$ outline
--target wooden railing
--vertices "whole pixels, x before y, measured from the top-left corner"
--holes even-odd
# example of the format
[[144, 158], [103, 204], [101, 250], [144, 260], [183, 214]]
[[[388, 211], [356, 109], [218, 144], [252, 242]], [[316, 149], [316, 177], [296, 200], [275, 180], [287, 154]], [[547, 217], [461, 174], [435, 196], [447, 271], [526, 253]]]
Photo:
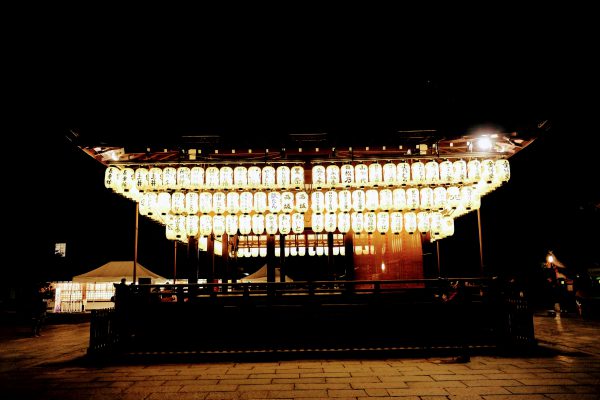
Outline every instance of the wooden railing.
[[119, 328], [117, 325], [116, 313], [114, 308], [94, 310], [91, 311], [90, 334], [90, 339], [88, 351], [88, 355], [95, 356], [108, 353], [114, 350], [119, 341]]

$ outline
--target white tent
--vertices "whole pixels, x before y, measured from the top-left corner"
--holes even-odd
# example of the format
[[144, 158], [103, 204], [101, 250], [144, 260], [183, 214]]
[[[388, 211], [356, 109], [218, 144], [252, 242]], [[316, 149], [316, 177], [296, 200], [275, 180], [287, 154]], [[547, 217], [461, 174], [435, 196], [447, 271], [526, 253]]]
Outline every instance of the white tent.
[[[113, 282], [118, 283], [122, 278], [126, 278], [127, 282], [132, 282], [133, 278], [133, 261], [112, 261], [105, 264], [100, 267], [80, 275], [78, 275], [73, 278], [73, 282], [82, 282], [86, 283], [97, 282]], [[167, 279], [145, 268], [141, 264], [137, 263], [136, 268], [136, 278], [150, 278], [154, 284], [166, 283]]]
[[[265, 263], [259, 270], [254, 273], [238, 280], [241, 282], [267, 282], [267, 266]], [[275, 281], [278, 282], [280, 281], [280, 269], [276, 267], [275, 272]], [[292, 282], [293, 280], [286, 275], [285, 280], [287, 282]]]

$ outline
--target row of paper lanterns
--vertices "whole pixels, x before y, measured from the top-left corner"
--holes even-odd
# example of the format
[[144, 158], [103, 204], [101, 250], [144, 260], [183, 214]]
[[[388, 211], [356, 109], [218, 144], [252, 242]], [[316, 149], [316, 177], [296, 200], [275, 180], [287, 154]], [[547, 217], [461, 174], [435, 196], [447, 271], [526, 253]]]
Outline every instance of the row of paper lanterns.
[[[329, 248], [327, 244], [327, 234], [310, 234], [305, 237], [304, 235], [293, 236], [285, 240], [284, 249], [284, 253], [285, 257], [294, 256], [318, 256], [329, 255]], [[247, 257], [267, 257], [266, 236], [247, 236], [239, 239], [236, 254], [238, 258]], [[346, 255], [342, 234], [334, 234], [334, 239], [331, 253], [335, 256], [341, 255], [342, 256]], [[281, 253], [280, 245], [277, 241], [274, 247], [274, 253], [275, 257], [280, 257]], [[363, 246], [356, 246], [359, 252], [362, 254]]]
[[[422, 233], [431, 232], [433, 237], [439, 238], [452, 235], [454, 231], [454, 219], [439, 212], [411, 212], [381, 212], [312, 214], [311, 221], [312, 231], [316, 233], [327, 232], [338, 232], [345, 233], [351, 230], [357, 234], [378, 232], [382, 234], [389, 233], [398, 234], [404, 230], [411, 234], [418, 231]], [[192, 216], [168, 215], [165, 222], [166, 230], [166, 237], [171, 240], [181, 240], [188, 237], [207, 236], [211, 235], [220, 236], [226, 233], [230, 235], [295, 234], [302, 234], [305, 229], [305, 222], [304, 215], [299, 213], [287, 214], [270, 214], [239, 215], [213, 215]]]
[[[508, 160], [502, 159], [473, 159], [467, 162], [463, 160], [437, 162], [432, 160], [425, 163], [421, 161], [380, 164], [376, 161], [368, 165], [361, 163], [356, 165], [346, 164], [340, 167], [336, 164], [312, 166], [311, 183], [313, 188], [344, 187], [371, 187], [386, 186], [466, 184], [482, 181], [490, 185], [495, 181], [506, 182], [510, 177], [510, 168]], [[128, 168], [120, 169], [114, 166], [108, 167], [105, 173], [105, 186], [118, 192], [141, 191], [220, 189], [227, 190], [291, 188], [302, 189], [305, 184], [305, 172], [303, 167], [282, 165], [275, 168], [269, 164], [261, 168], [256, 166], [217, 167], [213, 166], [205, 168], [197, 166], [191, 168], [187, 166], [174, 167]]]

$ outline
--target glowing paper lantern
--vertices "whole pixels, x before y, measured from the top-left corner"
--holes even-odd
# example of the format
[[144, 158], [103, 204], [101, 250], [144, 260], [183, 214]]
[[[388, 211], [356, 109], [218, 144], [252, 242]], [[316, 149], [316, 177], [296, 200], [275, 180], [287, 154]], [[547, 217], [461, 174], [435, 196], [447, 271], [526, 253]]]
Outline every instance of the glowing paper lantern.
[[148, 181], [149, 170], [145, 168], [138, 168], [135, 172], [135, 182], [137, 189], [141, 192], [149, 189], [149, 179]]
[[226, 233], [230, 236], [237, 234], [238, 228], [238, 217], [235, 215], [227, 215], [225, 221], [225, 223]]
[[341, 190], [338, 194], [338, 203], [340, 211], [345, 212], [349, 212], [352, 207], [352, 195], [350, 191], [346, 190]]
[[430, 218], [429, 213], [425, 212], [420, 212], [418, 213], [417, 214], [417, 227], [420, 232], [424, 234], [430, 231]]
[[104, 181], [105, 187], [109, 189], [113, 189], [113, 190], [119, 185], [120, 171], [118, 168], [114, 167], [108, 167], [105, 171]]
[[164, 167], [162, 176], [163, 182], [163, 188], [169, 189], [173, 190], [177, 188], [177, 171], [175, 168], [171, 167]]
[[291, 213], [294, 209], [294, 194], [291, 192], [283, 192], [281, 195], [281, 211], [285, 213]]
[[349, 231], [351, 226], [350, 219], [350, 214], [346, 212], [342, 213], [338, 213], [337, 218], [338, 216], [338, 223], [337, 221], [338, 228], [340, 232], [345, 233]]
[[404, 214], [404, 228], [407, 233], [412, 234], [417, 230], [417, 218], [415, 213], [413, 212], [408, 212]]
[[428, 187], [427, 187], [420, 189], [420, 208], [423, 210], [430, 210], [433, 206], [434, 195], [432, 189]]
[[324, 210], [324, 202], [325, 197], [323, 193], [319, 191], [316, 191], [311, 194], [311, 208], [313, 212], [318, 213], [322, 213]]
[[293, 233], [298, 234], [299, 234], [303, 233], [304, 229], [304, 215], [300, 213], [293, 213], [292, 216], [291, 225], [292, 223], [292, 229]]
[[265, 225], [267, 234], [273, 235], [277, 233], [278, 227], [278, 221], [277, 214], [274, 214], [270, 213], [265, 215]]
[[265, 228], [265, 224], [264, 215], [262, 214], [254, 214], [252, 217], [252, 230], [253, 234], [258, 235], [260, 235], [264, 233]]
[[366, 200], [365, 205], [367, 210], [372, 211], [376, 210], [379, 206], [379, 194], [377, 190], [371, 189], [366, 191]]
[[150, 193], [146, 193], [141, 196], [141, 198], [139, 204], [139, 214], [142, 215], [147, 216], [150, 210], [149, 206], [148, 197]]
[[442, 222], [442, 234], [444, 237], [451, 236], [454, 234], [454, 219], [451, 217], [443, 217]]
[[199, 195], [199, 211], [203, 214], [207, 214], [211, 212], [212, 212], [212, 194], [209, 192], [201, 192]]
[[504, 159], [500, 159], [495, 162], [495, 177], [502, 182], [508, 182], [510, 178], [510, 165], [508, 160]]
[[312, 216], [312, 229], [315, 233], [319, 233], [323, 231], [324, 227], [324, 218], [323, 214], [313, 213]]
[[389, 230], [390, 224], [389, 212], [380, 212], [378, 213], [377, 214], [377, 231], [382, 234], [386, 234]]
[[190, 176], [190, 180], [191, 188], [195, 189], [199, 189], [204, 187], [204, 168], [200, 167], [194, 167], [191, 169]]
[[366, 196], [364, 191], [362, 190], [356, 190], [352, 192], [352, 207], [354, 210], [358, 212], [362, 212], [366, 207]]
[[369, 183], [375, 187], [379, 186], [382, 183], [383, 179], [383, 175], [382, 166], [378, 163], [371, 163], [368, 168], [369, 168]]
[[265, 247], [260, 247], [259, 250], [259, 256], [264, 258], [265, 257], [267, 256], [267, 248]]
[[281, 211], [282, 206], [281, 193], [279, 192], [273, 191], [268, 193], [267, 198], [268, 196], [268, 202], [267, 207], [269, 211], [273, 213], [277, 213]]
[[376, 230], [377, 226], [377, 218], [375, 213], [373, 212], [366, 212], [364, 215], [364, 228], [366, 232], [370, 234], [374, 232]]
[[278, 187], [283, 188], [288, 188], [290, 186], [291, 178], [291, 173], [290, 168], [284, 165], [280, 166], [276, 169], [276, 178]]
[[406, 190], [406, 200], [407, 208], [410, 210], [415, 210], [419, 208], [419, 204], [420, 194], [419, 189], [414, 188], [410, 188]]
[[295, 196], [296, 198], [296, 210], [301, 213], [305, 213], [309, 208], [309, 197], [307, 193], [305, 192], [297, 192]]
[[396, 182], [397, 168], [395, 164], [390, 162], [391, 163], [386, 163], [383, 167], [383, 181], [385, 185], [389, 186], [393, 186]]
[[200, 235], [205, 236], [209, 236], [212, 232], [212, 217], [209, 215], [204, 215], [200, 216]]
[[225, 232], [226, 225], [225, 216], [221, 215], [216, 215], [214, 216], [213, 217], [213, 232], [215, 236], [222, 236]]
[[447, 192], [445, 188], [443, 187], [436, 187], [433, 191], [433, 209], [439, 210], [443, 210], [446, 206], [447, 200]]
[[359, 234], [363, 231], [364, 227], [364, 216], [362, 212], [353, 212], [351, 215], [351, 223], [352, 229], [355, 234]]
[[215, 189], [219, 187], [219, 178], [220, 172], [218, 168], [216, 167], [208, 167], [205, 171], [206, 182], [205, 186], [209, 189]]
[[245, 235], [246, 235], [250, 234], [252, 225], [251, 216], [247, 214], [243, 214], [239, 216], [238, 224], [240, 233], [240, 234]]
[[162, 169], [154, 167], [149, 170], [148, 181], [149, 189], [154, 191], [158, 191], [162, 189], [163, 188], [162, 177]]
[[442, 230], [442, 214], [438, 212], [432, 212], [434, 213], [430, 213], [430, 229], [432, 234], [436, 236], [441, 234]]
[[333, 213], [337, 211], [338, 205], [338, 195], [336, 191], [334, 190], [330, 190], [325, 193], [325, 198], [324, 203], [325, 211], [328, 213]]
[[239, 189], [243, 189], [247, 187], [248, 183], [248, 172], [246, 167], [242, 166], [239, 166], [234, 168], [233, 172], [234, 180], [234, 186]]
[[254, 195], [254, 211], [261, 213], [262, 213], [266, 212], [267, 208], [267, 194], [264, 192], [256, 192]]
[[458, 184], [462, 184], [467, 181], [467, 165], [465, 161], [463, 160], [458, 160], [453, 163], [453, 182]]
[[346, 164], [341, 167], [341, 180], [343, 185], [347, 188], [349, 188], [354, 182], [354, 167], [350, 164]]
[[125, 168], [121, 173], [121, 181], [120, 185], [123, 190], [123, 192], [128, 193], [132, 188], [136, 187], [135, 180], [135, 171], [131, 168]]
[[463, 186], [460, 190], [461, 201], [461, 205], [468, 211], [472, 209], [473, 207], [474, 199], [477, 193], [473, 186]]
[[486, 159], [481, 162], [480, 171], [481, 175], [481, 179], [486, 183], [488, 184], [492, 184], [494, 180], [495, 170], [495, 163], [494, 161], [490, 159]]
[[261, 178], [262, 172], [260, 168], [255, 166], [251, 166], [253, 167], [248, 168], [248, 187], [252, 189], [257, 189], [261, 187]]
[[193, 237], [197, 237], [199, 233], [199, 217], [195, 215], [188, 215], [186, 218], [186, 232], [187, 236]]
[[411, 175], [411, 169], [410, 164], [409, 164], [405, 162], [402, 162], [397, 165], [396, 179], [398, 183], [402, 186], [405, 186], [409, 184], [411, 179], [410, 177]]
[[228, 213], [233, 214], [237, 213], [239, 210], [239, 194], [236, 192], [231, 192], [227, 193], [227, 206], [226, 208]]
[[171, 196], [171, 211], [175, 214], [180, 214], [184, 212], [185, 210], [185, 195], [181, 192], [174, 192]]
[[476, 159], [472, 159], [474, 160], [470, 160], [467, 164], [467, 173], [468, 181], [471, 182], [478, 183], [481, 178], [481, 162]]
[[304, 185], [304, 168], [300, 166], [295, 166], [291, 168], [291, 185], [298, 189], [302, 188]]
[[337, 186], [340, 182], [340, 168], [336, 165], [329, 165], [326, 169], [326, 184], [331, 187], [333, 186], [333, 187]]
[[291, 229], [291, 216], [288, 214], [279, 214], [278, 219], [279, 225], [278, 223], [280, 235], [281, 234], [286, 235], [290, 233]]
[[320, 165], [317, 165], [312, 167], [312, 184], [314, 188], [319, 189], [325, 185], [326, 181], [326, 170], [324, 166]]
[[454, 186], [450, 186], [447, 190], [447, 206], [453, 209], [455, 209], [460, 205], [461, 201], [460, 189], [458, 187]]
[[191, 171], [189, 167], [182, 166], [182, 167], [177, 168], [177, 187], [181, 189], [190, 189], [191, 187]]
[[270, 166], [265, 166], [262, 170], [262, 183], [263, 187], [273, 189], [276, 187], [276, 173], [274, 167]]
[[418, 162], [413, 162], [411, 165], [411, 180], [412, 184], [421, 185], [425, 184], [426, 182], [425, 165], [420, 161], [416, 161]]
[[171, 206], [171, 196], [169, 193], [165, 192], [160, 192], [158, 193], [157, 202], [157, 211], [163, 216], [169, 213]]
[[325, 231], [328, 232], [333, 232], [336, 230], [337, 224], [337, 218], [336, 214], [332, 213], [328, 213], [330, 214], [325, 214]]
[[454, 173], [454, 169], [453, 164], [450, 160], [446, 160], [439, 164], [440, 184], [449, 184], [453, 183]]
[[393, 192], [389, 189], [384, 189], [379, 192], [379, 208], [385, 211], [392, 209], [393, 205]]
[[223, 214], [226, 210], [226, 197], [225, 193], [221, 192], [215, 192], [213, 195], [213, 209], [214, 213], [219, 214]]
[[240, 194], [239, 203], [239, 207], [241, 212], [245, 214], [249, 214], [252, 210], [253, 206], [253, 197], [251, 192], [245, 191]]
[[225, 166], [226, 167], [221, 167], [219, 173], [219, 187], [223, 189], [229, 189], [233, 188], [233, 170], [231, 167]]
[[393, 192], [393, 207], [394, 209], [399, 211], [403, 210], [407, 208], [406, 191], [403, 189], [394, 189]]
[[439, 164], [435, 161], [430, 161], [425, 164], [425, 179], [426, 183], [431, 184], [437, 184], [440, 180], [439, 168]]
[[398, 212], [392, 212], [390, 215], [390, 226], [391, 232], [395, 234], [399, 234], [402, 230], [403, 222], [403, 217], [402, 213]]
[[149, 192], [144, 195], [147, 205], [147, 215], [151, 216], [153, 215], [158, 214], [158, 197], [157, 193], [151, 192]]
[[369, 168], [364, 164], [357, 164], [354, 169], [355, 177], [355, 181], [357, 185], [362, 188], [363, 187], [369, 183]]

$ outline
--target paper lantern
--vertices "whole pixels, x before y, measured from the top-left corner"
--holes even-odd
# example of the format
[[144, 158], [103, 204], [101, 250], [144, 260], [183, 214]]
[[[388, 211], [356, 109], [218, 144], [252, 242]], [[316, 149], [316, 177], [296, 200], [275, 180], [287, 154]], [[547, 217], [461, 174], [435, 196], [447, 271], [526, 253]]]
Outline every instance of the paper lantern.
[[315, 233], [319, 233], [323, 231], [324, 227], [324, 218], [323, 214], [315, 213], [313, 213], [311, 222], [312, 224], [312, 229]]
[[297, 192], [295, 196], [296, 198], [295, 207], [296, 205], [296, 210], [301, 213], [305, 213], [309, 208], [309, 197], [307, 193], [305, 192]]
[[251, 212], [253, 208], [253, 196], [251, 192], [245, 191], [240, 194], [239, 201], [239, 208], [241, 213], [247, 214]]
[[355, 181], [358, 186], [362, 188], [363, 187], [369, 183], [369, 168], [364, 164], [359, 164], [355, 166], [354, 171], [355, 177]]
[[403, 189], [394, 189], [392, 193], [393, 193], [393, 209], [399, 211], [403, 210], [407, 208], [406, 191]]
[[288, 214], [279, 214], [278, 218], [279, 222], [278, 225], [280, 234], [286, 235], [290, 233], [291, 229], [291, 216]]
[[351, 210], [352, 206], [352, 195], [350, 191], [348, 190], [341, 190], [338, 194], [338, 206], [341, 212], [348, 212]]
[[451, 236], [454, 234], [454, 219], [451, 217], [443, 217], [442, 222], [442, 234], [444, 237]]
[[218, 168], [216, 167], [208, 167], [205, 171], [206, 183], [205, 187], [209, 189], [217, 189], [219, 186], [219, 180], [220, 172]]
[[199, 195], [199, 211], [203, 214], [207, 214], [211, 212], [212, 212], [212, 194], [209, 192], [201, 192]]
[[213, 195], [213, 209], [214, 213], [218, 214], [222, 214], [225, 212], [227, 207], [226, 197], [225, 193], [221, 192], [215, 192]]
[[389, 189], [384, 189], [379, 192], [379, 208], [382, 210], [387, 211], [393, 208], [393, 192]]
[[265, 257], [267, 256], [267, 248], [265, 247], [260, 247], [259, 250], [259, 256], [264, 258]]
[[508, 182], [510, 178], [510, 165], [508, 160], [504, 159], [500, 159], [495, 161], [495, 175], [500, 182]]
[[182, 166], [182, 167], [177, 168], [177, 187], [180, 189], [190, 189], [191, 187], [191, 171], [189, 167]]
[[118, 168], [114, 167], [109, 167], [105, 170], [104, 183], [106, 188], [115, 190], [118, 184], [119, 185], [120, 174], [120, 170]]
[[346, 164], [341, 167], [340, 176], [341, 174], [341, 181], [344, 186], [344, 187], [349, 188], [354, 182], [354, 167], [350, 164]]
[[453, 182], [457, 184], [462, 184], [466, 182], [467, 180], [467, 165], [465, 161], [463, 160], [458, 160], [453, 163]]
[[333, 232], [336, 230], [337, 226], [337, 215], [333, 213], [328, 213], [330, 214], [325, 214], [325, 231], [328, 232]]
[[298, 234], [299, 234], [303, 233], [304, 229], [304, 215], [300, 213], [293, 213], [291, 222], [292, 228], [293, 233]]
[[221, 236], [224, 234], [226, 229], [226, 225], [225, 216], [221, 215], [217, 215], [213, 216], [213, 232], [215, 236]]
[[330, 190], [325, 193], [325, 196], [324, 205], [326, 213], [333, 213], [337, 211], [338, 207], [338, 193], [334, 190]]
[[494, 180], [495, 170], [495, 164], [494, 160], [490, 159], [486, 159], [481, 162], [480, 170], [481, 178], [483, 182], [488, 184], [492, 184]]
[[377, 214], [377, 231], [382, 234], [386, 234], [389, 230], [390, 224], [389, 212], [380, 212], [378, 213]]
[[312, 182], [313, 188], [318, 189], [322, 188], [325, 185], [326, 181], [326, 170], [324, 166], [320, 165], [317, 165], [312, 167]]
[[378, 209], [379, 205], [379, 194], [377, 190], [371, 189], [366, 191], [366, 197], [365, 206], [367, 210], [372, 211]]
[[282, 206], [281, 193], [276, 191], [272, 191], [268, 193], [267, 198], [268, 199], [267, 208], [270, 212], [275, 213], [277, 213], [281, 211]]
[[192, 167], [190, 173], [190, 184], [192, 189], [200, 189], [204, 187], [204, 168], [200, 167]]
[[447, 190], [447, 206], [453, 209], [455, 209], [460, 205], [461, 201], [460, 190], [458, 187], [454, 186], [450, 186]]
[[165, 230], [166, 238], [169, 240], [176, 240], [176, 232], [175, 234], [176, 226], [175, 221], [173, 216], [170, 216], [166, 219], [165, 224]]
[[248, 172], [246, 167], [242, 166], [238, 166], [233, 169], [234, 187], [235, 187], [239, 189], [243, 189], [247, 187], [248, 183]]
[[174, 225], [174, 235], [176, 239], [177, 240], [182, 240], [187, 237], [186, 217], [182, 216], [175, 216], [173, 217]]
[[323, 193], [324, 192], [316, 191], [312, 193], [311, 194], [311, 208], [313, 212], [318, 213], [322, 213], [324, 210], [324, 201], [325, 197]]
[[383, 167], [383, 181], [385, 185], [389, 186], [393, 186], [396, 182], [397, 169], [396, 164], [389, 162], [391, 163], [386, 163]]
[[204, 215], [200, 216], [200, 235], [205, 236], [209, 236], [212, 232], [212, 217], [209, 215]]
[[377, 218], [375, 213], [373, 212], [367, 212], [365, 213], [364, 214], [364, 229], [367, 233], [371, 234], [372, 233], [376, 230], [377, 226]]
[[415, 213], [413, 212], [408, 212], [404, 214], [404, 228], [407, 233], [412, 234], [417, 230], [417, 218]]
[[243, 214], [239, 216], [238, 223], [239, 230], [241, 235], [246, 235], [250, 234], [252, 226], [251, 216], [247, 214]]
[[337, 216], [338, 220], [337, 222], [338, 228], [340, 232], [345, 233], [349, 231], [351, 226], [350, 219], [350, 214], [346, 212], [342, 212], [344, 213], [338, 213]]
[[158, 213], [164, 216], [165, 215], [169, 213], [171, 208], [171, 196], [169, 193], [165, 192], [160, 192], [158, 193], [157, 202], [157, 209]]
[[430, 217], [428, 212], [420, 212], [418, 213], [417, 214], [417, 227], [420, 232], [424, 234], [430, 231]]
[[430, 210], [433, 206], [433, 198], [434, 196], [433, 191], [430, 187], [425, 187], [420, 190], [420, 203], [419, 207], [423, 210]]
[[439, 165], [440, 184], [449, 184], [453, 183], [454, 175], [454, 169], [453, 164], [450, 160], [446, 160], [439, 164]]
[[264, 215], [262, 214], [254, 214], [252, 217], [252, 233], [256, 235], [262, 235], [264, 232], [265, 228], [265, 224]]
[[220, 168], [219, 175], [219, 187], [223, 189], [232, 189], [234, 184], [233, 177], [233, 170], [230, 166], [225, 166]]
[[391, 232], [395, 234], [399, 234], [402, 230], [403, 222], [403, 216], [401, 212], [392, 212], [390, 215], [390, 226]]
[[433, 209], [439, 210], [443, 210], [446, 206], [447, 202], [447, 192], [445, 188], [443, 187], [436, 187], [433, 191]]
[[185, 211], [185, 195], [181, 192], [174, 192], [171, 196], [171, 211], [175, 214], [179, 215]]
[[352, 229], [355, 234], [359, 234], [363, 231], [364, 227], [364, 216], [362, 212], [353, 212], [351, 215], [351, 223]]
[[295, 166], [291, 168], [291, 174], [290, 172], [291, 178], [290, 177], [291, 182], [291, 185], [297, 189], [304, 187], [304, 168], [300, 166]]
[[148, 198], [148, 194], [150, 194], [151, 193], [146, 193], [141, 196], [141, 198], [139, 202], [139, 214], [142, 215], [147, 216], [150, 210], [149, 205]]
[[265, 215], [265, 226], [267, 234], [273, 235], [277, 233], [278, 229], [278, 221], [277, 214], [270, 213]]
[[261, 187], [261, 180], [262, 172], [260, 168], [255, 166], [251, 166], [253, 167], [248, 168], [247, 179], [248, 177], [248, 187], [252, 189], [257, 189]]
[[411, 165], [411, 184], [422, 185], [426, 183], [425, 164], [420, 161], [416, 161], [418, 162], [413, 162]]
[[471, 182], [478, 183], [481, 178], [481, 162], [476, 159], [472, 159], [474, 160], [470, 160], [467, 164], [467, 178], [469, 182]]
[[163, 169], [162, 178], [163, 188], [173, 190], [177, 188], [177, 170], [173, 167], [166, 167]]
[[322, 246], [318, 246], [314, 249], [316, 250], [316, 255], [319, 256], [323, 256], [325, 251], [324, 252], [324, 247]]
[[227, 205], [226, 208], [228, 213], [232, 214], [236, 214], [239, 210], [239, 194], [236, 192], [228, 192], [227, 195], [226, 201]]
[[382, 166], [378, 163], [371, 163], [368, 168], [369, 170], [369, 183], [373, 186], [375, 187], [380, 186], [383, 180], [383, 175]]
[[135, 170], [135, 184], [138, 190], [141, 192], [145, 191], [149, 189], [149, 170], [145, 168], [139, 168]]
[[135, 176], [135, 171], [131, 168], [125, 168], [121, 173], [121, 181], [120, 185], [123, 191], [123, 192], [128, 193], [132, 188], [136, 187]]
[[337, 186], [340, 182], [340, 168], [336, 165], [333, 164], [326, 167], [326, 182], [327, 186], [332, 187], [333, 187]]
[[460, 189], [461, 205], [461, 206], [465, 208], [465, 210], [470, 211], [473, 207], [474, 198], [476, 194], [476, 191], [473, 186], [464, 186]]
[[162, 177], [162, 169], [154, 167], [155, 168], [150, 168], [148, 176], [148, 188], [149, 190], [158, 191], [162, 189], [163, 188]]
[[434, 213], [430, 213], [430, 230], [432, 234], [436, 236], [441, 234], [442, 230], [442, 214], [438, 212], [432, 212]]
[[144, 194], [147, 206], [147, 213], [146, 215], [150, 216], [154, 215], [159, 214], [158, 209], [158, 197], [157, 193], [151, 192], [149, 192]]
[[238, 219], [237, 215], [227, 215], [225, 219], [225, 225], [226, 233], [230, 236], [236, 235], [238, 230]]
[[297, 248], [295, 247], [291, 247], [290, 250], [290, 256], [294, 257], [297, 256]]
[[352, 207], [354, 210], [358, 212], [362, 212], [366, 207], [366, 196], [364, 191], [362, 190], [356, 190], [352, 192]]
[[426, 183], [431, 184], [437, 184], [440, 180], [439, 168], [439, 164], [435, 161], [434, 160], [427, 162], [425, 165], [425, 179]]
[[273, 166], [266, 166], [262, 168], [262, 183], [263, 187], [271, 189], [274, 189], [276, 186], [276, 172]]
[[407, 209], [411, 210], [415, 210], [419, 208], [420, 193], [418, 188], [410, 188], [406, 190], [406, 201]]
[[193, 237], [197, 237], [199, 233], [199, 217], [195, 215], [188, 215], [186, 218], [186, 232], [187, 236]]
[[253, 204], [254, 211], [261, 213], [265, 213], [268, 207], [267, 206], [268, 202], [267, 197], [267, 193], [263, 192], [256, 192], [254, 195], [254, 206]]
[[405, 162], [402, 162], [397, 165], [396, 179], [398, 183], [402, 186], [406, 186], [410, 184], [411, 178], [411, 169], [410, 164], [409, 164]]
[[280, 166], [276, 169], [276, 178], [278, 187], [282, 188], [284, 189], [289, 187], [291, 182], [291, 172], [289, 167], [284, 165]]
[[251, 250], [251, 256], [254, 257], [258, 257], [259, 255], [259, 248], [255, 247], [253, 247], [249, 250]]
[[285, 213], [291, 213], [294, 209], [294, 193], [290, 192], [285, 192], [281, 193], [281, 211]]

